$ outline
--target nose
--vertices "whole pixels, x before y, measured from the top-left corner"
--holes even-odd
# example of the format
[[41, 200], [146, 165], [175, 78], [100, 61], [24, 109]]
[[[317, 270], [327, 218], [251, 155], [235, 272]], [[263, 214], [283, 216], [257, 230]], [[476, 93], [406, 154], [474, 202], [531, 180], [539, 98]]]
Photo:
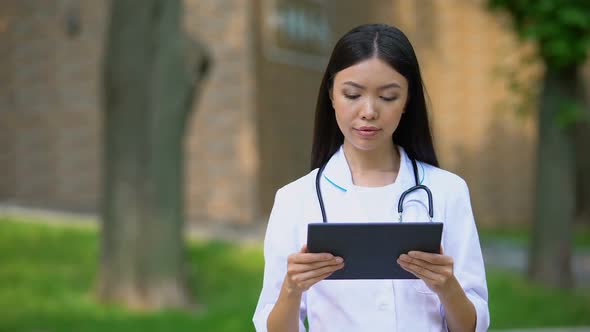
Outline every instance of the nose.
[[365, 105], [363, 107], [360, 114], [363, 120], [364, 119], [369, 120], [373, 120], [377, 118], [378, 114], [378, 113], [373, 102], [371, 101], [367, 101]]

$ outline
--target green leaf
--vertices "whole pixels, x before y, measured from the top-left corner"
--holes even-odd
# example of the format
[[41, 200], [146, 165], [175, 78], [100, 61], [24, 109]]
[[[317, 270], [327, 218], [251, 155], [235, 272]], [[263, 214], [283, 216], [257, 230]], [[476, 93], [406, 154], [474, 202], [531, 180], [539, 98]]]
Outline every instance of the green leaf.
[[584, 29], [590, 28], [590, 12], [577, 8], [573, 7], [567, 7], [561, 8], [557, 11], [557, 15], [560, 22], [569, 26]]
[[566, 128], [586, 118], [586, 114], [584, 111], [583, 105], [573, 100], [567, 99], [561, 99], [558, 113], [556, 115], [555, 120], [561, 128]]
[[[539, 13], [546, 14], [550, 14], [554, 12], [554, 11], [558, 9], [558, 1], [550, 0], [538, 0], [536, 6], [537, 10], [538, 9]], [[536, 8], [534, 7], [532, 6], [528, 8]]]
[[539, 45], [540, 55], [547, 65], [560, 67], [583, 64], [590, 49], [590, 0], [488, 0], [489, 8], [506, 10], [512, 17], [515, 31], [521, 38], [533, 40]]

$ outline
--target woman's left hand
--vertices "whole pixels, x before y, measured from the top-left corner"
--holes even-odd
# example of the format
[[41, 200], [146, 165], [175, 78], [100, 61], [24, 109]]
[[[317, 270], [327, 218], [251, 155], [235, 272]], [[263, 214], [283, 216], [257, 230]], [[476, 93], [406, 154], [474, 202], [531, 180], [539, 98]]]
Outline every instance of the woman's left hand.
[[400, 266], [417, 277], [423, 280], [431, 290], [440, 296], [444, 295], [447, 291], [455, 288], [457, 281], [453, 272], [453, 258], [450, 256], [445, 256], [441, 247], [440, 254], [429, 253], [418, 251], [411, 251], [407, 254], [402, 254], [397, 261]]

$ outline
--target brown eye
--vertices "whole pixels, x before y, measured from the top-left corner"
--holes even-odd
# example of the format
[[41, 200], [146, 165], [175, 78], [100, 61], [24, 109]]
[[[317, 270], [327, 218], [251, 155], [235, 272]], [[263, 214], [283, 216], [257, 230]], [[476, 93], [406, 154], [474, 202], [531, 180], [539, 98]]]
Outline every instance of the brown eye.
[[381, 96], [380, 98], [383, 100], [388, 102], [393, 101], [398, 99], [397, 95], [396, 97], [385, 97]]
[[344, 95], [347, 99], [351, 99], [352, 100], [356, 99], [360, 97], [360, 95], [354, 95], [344, 94]]

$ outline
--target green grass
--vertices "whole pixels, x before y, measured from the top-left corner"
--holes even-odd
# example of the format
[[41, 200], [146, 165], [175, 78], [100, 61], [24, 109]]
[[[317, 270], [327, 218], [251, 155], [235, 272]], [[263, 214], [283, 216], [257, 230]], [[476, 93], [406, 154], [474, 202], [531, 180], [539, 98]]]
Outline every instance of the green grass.
[[[481, 227], [478, 231], [482, 241], [495, 241], [497, 240], [508, 241], [519, 245], [528, 246], [531, 236], [531, 232], [529, 228], [525, 227]], [[573, 244], [576, 249], [590, 249], [590, 226], [584, 225], [579, 225], [574, 228], [573, 236], [574, 238]]]
[[95, 230], [26, 223], [14, 223], [0, 218], [0, 331], [29, 332], [137, 331], [192, 331], [253, 331], [251, 320], [262, 281], [262, 250], [258, 247], [243, 247], [220, 242], [203, 242], [191, 243], [189, 251], [191, 286], [198, 302], [204, 305], [204, 309], [193, 312], [170, 311], [152, 314], [134, 312], [113, 306], [102, 306], [94, 300], [92, 290], [94, 285], [97, 268], [98, 238]]
[[576, 290], [569, 290], [551, 289], [529, 282], [521, 276], [501, 271], [487, 271], [487, 276], [489, 296], [489, 305], [492, 321], [492, 328], [497, 329], [540, 327], [586, 326], [590, 325], [590, 289]]
[[[156, 313], [138, 313], [114, 306], [99, 305], [94, 299], [92, 291], [95, 281], [98, 246], [97, 232], [92, 228], [79, 228], [15, 222], [0, 217], [0, 331], [31, 332], [140, 331], [144, 332], [155, 331], [213, 331], [252, 331], [251, 317], [255, 307], [262, 280], [262, 252], [259, 246], [243, 246], [221, 242], [192, 242], [189, 249], [191, 285], [198, 302], [207, 305], [205, 309], [192, 312], [171, 311]], [[552, 290], [530, 284], [517, 275], [490, 270], [488, 277], [493, 328], [580, 325], [590, 325], [590, 292]]]

